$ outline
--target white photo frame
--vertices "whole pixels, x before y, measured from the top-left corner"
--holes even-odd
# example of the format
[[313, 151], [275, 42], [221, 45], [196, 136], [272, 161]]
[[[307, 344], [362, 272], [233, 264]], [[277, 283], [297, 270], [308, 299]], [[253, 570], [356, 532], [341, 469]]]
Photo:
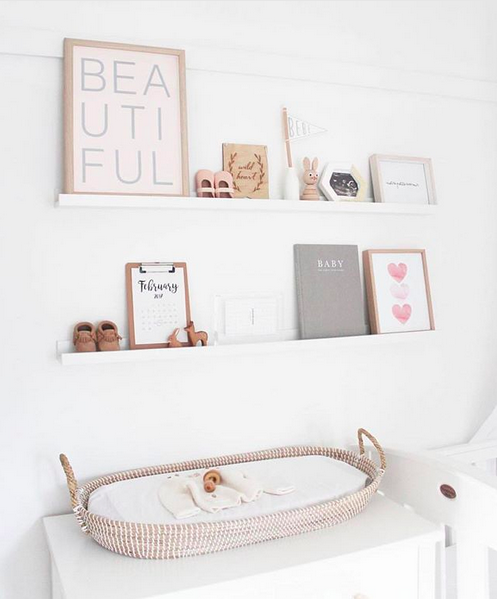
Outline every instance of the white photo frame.
[[436, 193], [435, 189], [432, 162], [430, 158], [411, 157], [392, 155], [375, 154], [370, 157], [370, 165], [374, 196], [374, 202], [406, 204], [436, 204]]
[[319, 181], [319, 187], [328, 201], [364, 201], [366, 192], [366, 182], [356, 167], [350, 163], [333, 163], [329, 162], [324, 168]]
[[222, 345], [252, 343], [274, 341], [280, 341], [284, 339], [283, 330], [283, 298], [282, 294], [259, 293], [257, 294], [233, 295], [221, 295], [215, 297], [215, 345]]

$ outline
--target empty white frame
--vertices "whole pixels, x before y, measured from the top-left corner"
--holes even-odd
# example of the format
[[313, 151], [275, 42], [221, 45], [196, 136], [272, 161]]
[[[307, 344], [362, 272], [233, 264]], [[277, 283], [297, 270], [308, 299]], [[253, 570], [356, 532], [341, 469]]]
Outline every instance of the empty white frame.
[[436, 198], [432, 162], [430, 158], [424, 158], [375, 154], [370, 157], [370, 164], [375, 202], [410, 204], [436, 204]]

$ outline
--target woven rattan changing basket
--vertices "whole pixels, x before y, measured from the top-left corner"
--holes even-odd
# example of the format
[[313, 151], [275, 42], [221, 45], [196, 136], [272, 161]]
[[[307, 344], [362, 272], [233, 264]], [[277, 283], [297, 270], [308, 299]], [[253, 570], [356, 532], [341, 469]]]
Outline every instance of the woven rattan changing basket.
[[[358, 429], [359, 453], [341, 449], [307, 446], [287, 447], [144, 468], [115, 473], [101, 477], [79, 487], [67, 457], [62, 454], [60, 458], [66, 476], [73, 509], [84, 532], [90, 535], [97, 543], [114, 552], [135, 558], [168, 559], [210, 553], [325, 528], [347, 521], [362, 511], [378, 488], [386, 467], [385, 455], [377, 440], [364, 429]], [[99, 487], [128, 479], [263, 460], [304, 456], [318, 455], [344, 462], [356, 468], [368, 476], [366, 486], [359, 491], [341, 498], [311, 505], [306, 507], [277, 512], [249, 518], [189, 524], [150, 524], [111, 520], [88, 512], [88, 502], [91, 493]], [[363, 435], [369, 438], [379, 453], [380, 468], [366, 456], [364, 450]]]

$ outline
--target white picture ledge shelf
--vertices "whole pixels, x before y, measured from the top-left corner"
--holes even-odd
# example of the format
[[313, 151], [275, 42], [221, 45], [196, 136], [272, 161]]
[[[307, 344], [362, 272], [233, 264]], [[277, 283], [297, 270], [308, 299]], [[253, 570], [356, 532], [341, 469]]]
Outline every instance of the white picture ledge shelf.
[[272, 199], [230, 199], [182, 197], [147, 196], [88, 194], [59, 194], [56, 200], [56, 206], [63, 208], [144, 208], [176, 210], [207, 210], [280, 212], [323, 213], [396, 214], [401, 215], [434, 215], [438, 206], [431, 205], [375, 203], [371, 201], [359, 202], [295, 201]]
[[299, 340], [241, 344], [233, 345], [215, 345], [204, 347], [195, 347], [131, 350], [123, 349], [119, 351], [75, 353], [71, 341], [57, 341], [57, 356], [62, 366], [117, 363], [160, 361], [164, 362], [182, 360], [202, 359], [210, 357], [233, 356], [262, 355], [286, 352], [311, 351], [327, 351], [340, 350], [345, 347], [363, 347], [376, 346], [382, 344], [396, 344], [427, 340], [434, 335], [435, 331], [400, 333], [308, 340]]

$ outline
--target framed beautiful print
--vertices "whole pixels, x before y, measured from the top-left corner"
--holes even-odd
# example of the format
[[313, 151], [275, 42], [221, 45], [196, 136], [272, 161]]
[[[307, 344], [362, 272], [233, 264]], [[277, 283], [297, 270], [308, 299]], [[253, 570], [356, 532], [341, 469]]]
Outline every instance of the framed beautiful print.
[[436, 204], [436, 198], [432, 162], [430, 158], [421, 158], [375, 154], [370, 157], [370, 164], [375, 202], [414, 204]]
[[319, 187], [327, 199], [331, 201], [363, 201], [366, 193], [366, 183], [357, 168], [353, 165], [349, 163], [328, 163], [325, 167], [321, 175], [319, 183]]
[[81, 193], [176, 196], [189, 196], [185, 76], [185, 51], [142, 46], [71, 39], [64, 39], [64, 101], [65, 193]]
[[435, 328], [425, 250], [411, 249], [413, 250], [368, 250], [363, 252], [364, 269], [370, 320], [371, 332], [375, 334], [434, 330]]

